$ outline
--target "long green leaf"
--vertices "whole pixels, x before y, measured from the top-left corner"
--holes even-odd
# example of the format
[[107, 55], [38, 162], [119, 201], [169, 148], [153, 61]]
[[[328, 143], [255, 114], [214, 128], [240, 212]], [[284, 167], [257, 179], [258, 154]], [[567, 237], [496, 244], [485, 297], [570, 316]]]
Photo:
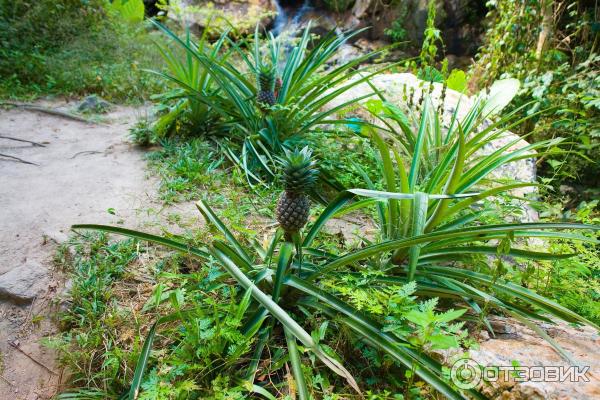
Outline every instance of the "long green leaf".
[[196, 203], [197, 207], [206, 219], [209, 222], [215, 226], [218, 230], [222, 232], [229, 242], [235, 249], [240, 256], [248, 263], [251, 264], [252, 260], [243, 247], [220, 219], [216, 215], [204, 200], [201, 200]]
[[292, 334], [284, 326], [284, 330], [288, 351], [289, 357], [292, 368], [292, 372], [296, 385], [298, 391], [298, 395], [300, 400], [309, 400], [310, 398], [308, 388], [304, 376], [302, 369], [302, 364], [296, 341], [296, 337]]
[[[416, 192], [413, 204], [413, 218], [411, 228], [411, 236], [416, 237], [421, 236], [424, 232], [426, 224], [429, 200], [427, 194], [422, 192]], [[421, 244], [414, 244], [409, 249], [409, 270], [408, 277], [411, 281], [414, 279], [415, 273], [419, 259], [421, 248]]]
[[303, 242], [303, 247], [310, 247], [313, 241], [318, 233], [329, 219], [348, 202], [354, 197], [354, 194], [346, 191], [344, 191], [339, 194], [337, 198], [332, 201], [320, 215], [318, 219], [315, 221], [306, 235]]
[[150, 329], [147, 335], [143, 345], [142, 350], [138, 358], [131, 386], [130, 387], [129, 394], [128, 396], [129, 400], [135, 400], [139, 397], [139, 392], [142, 382], [144, 373], [149, 359], [152, 346], [156, 332], [158, 322], [155, 322]]
[[421, 117], [421, 122], [417, 136], [410, 170], [408, 180], [410, 189], [414, 190], [418, 176], [421, 160], [424, 156], [422, 152], [425, 140], [426, 134], [427, 125], [429, 121], [429, 116], [431, 105], [429, 99], [426, 99], [424, 103], [423, 109]]
[[228, 247], [221, 243], [215, 243], [211, 250], [211, 254], [220, 261], [223, 266], [238, 283], [245, 289], [250, 289], [254, 298], [275, 318], [292, 334], [304, 344], [308, 348], [326, 365], [333, 371], [346, 379], [350, 386], [360, 393], [357, 383], [351, 374], [336, 360], [329, 356], [320, 349], [313, 340], [310, 334], [303, 329], [291, 316], [253, 283], [226, 254], [222, 249]]
[[272, 297], [275, 302], [279, 301], [283, 279], [283, 278], [286, 273], [292, 259], [292, 255], [294, 247], [292, 243], [286, 241], [282, 246], [280, 250], [279, 259], [276, 271], [273, 287]]
[[176, 241], [165, 237], [154, 235], [139, 231], [124, 228], [105, 225], [89, 224], [78, 224], [70, 227], [75, 230], [80, 229], [87, 229], [117, 234], [164, 245], [174, 249], [193, 254], [205, 259], [211, 256], [206, 249], [200, 249], [188, 245], [182, 242]]
[[[478, 237], [482, 237], [487, 234], [494, 234], [505, 235], [513, 231], [517, 235], [519, 231], [527, 232], [527, 235], [532, 235], [531, 231], [535, 229], [547, 230], [552, 229], [576, 229], [599, 230], [599, 226], [571, 223], [520, 223], [516, 224], [504, 224], [479, 226], [428, 233], [414, 238], [410, 238], [393, 240], [369, 246], [345, 255], [333, 261], [321, 268], [318, 273], [325, 273], [339, 267], [350, 264], [357, 261], [363, 260], [377, 254], [382, 254], [388, 251], [406, 248], [416, 244], [420, 244], [454, 238], [463, 238], [467, 237], [474, 241]], [[579, 240], [596, 244], [597, 240], [581, 236]], [[559, 233], [547, 232], [547, 237], [560, 236]], [[316, 272], [311, 279], [313, 279], [318, 274]]]

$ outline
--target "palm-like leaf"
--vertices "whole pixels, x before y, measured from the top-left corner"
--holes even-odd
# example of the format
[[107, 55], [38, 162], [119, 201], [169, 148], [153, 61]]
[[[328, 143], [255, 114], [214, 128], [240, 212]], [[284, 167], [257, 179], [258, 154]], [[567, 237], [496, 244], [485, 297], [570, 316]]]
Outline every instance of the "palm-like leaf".
[[[244, 248], [205, 202], [199, 202], [198, 207], [208, 221], [226, 237], [228, 243], [214, 241], [208, 250], [195, 248], [180, 241], [117, 227], [98, 225], [74, 225], [73, 229], [91, 229], [124, 235], [161, 244], [203, 259], [211, 256], [219, 262], [232, 278], [248, 293], [254, 298], [256, 307], [243, 308], [245, 324], [243, 330], [249, 336], [258, 336], [254, 354], [245, 377], [253, 379], [264, 347], [274, 333], [273, 325], [263, 325], [269, 315], [283, 327], [294, 378], [301, 398], [309, 398], [308, 390], [302, 372], [300, 355], [296, 344], [297, 340], [333, 371], [345, 378], [350, 386], [360, 391], [355, 379], [341, 363], [324, 351], [312, 337], [293, 317], [297, 307], [307, 307], [339, 320], [364, 341], [383, 351], [406, 368], [413, 369], [418, 376], [448, 398], [455, 399], [467, 398], [448, 384], [443, 377], [441, 365], [424, 354], [409, 348], [410, 344], [390, 336], [374, 321], [340, 299], [301, 279], [298, 275], [300, 268], [292, 268], [294, 263], [293, 247], [291, 243], [284, 243], [275, 256], [276, 243], [283, 237], [279, 231], [265, 252], [263, 248], [254, 255], [252, 250]], [[142, 380], [142, 374], [148, 361], [150, 337], [146, 341], [137, 371], [130, 393], [136, 393]], [[296, 291], [303, 295], [294, 306], [287, 300], [285, 309], [279, 303], [283, 290]], [[327, 254], [307, 248], [304, 252], [305, 257], [315, 253], [320, 258]], [[469, 397], [481, 398], [477, 392], [469, 391]], [[175, 320], [164, 316], [158, 323]], [[183, 315], [179, 311], [177, 319]], [[156, 333], [153, 326], [152, 336]], [[272, 264], [272, 258], [278, 259]], [[294, 261], [305, 263], [298, 259]]]
[[[167, 82], [172, 84], [177, 88], [155, 97], [163, 107], [168, 106], [167, 111], [161, 111], [159, 117], [154, 123], [154, 130], [161, 136], [167, 135], [177, 120], [187, 119], [196, 127], [206, 127], [210, 125], [211, 133], [216, 134], [221, 128], [219, 121], [219, 114], [216, 110], [220, 107], [219, 88], [213, 84], [212, 78], [195, 57], [188, 53], [181, 57], [179, 53], [167, 46], [157, 42], [156, 46], [167, 68], [167, 72], [152, 70], [146, 71], [158, 76]], [[195, 42], [188, 31], [184, 40], [169, 32], [168, 36], [196, 52], [204, 54], [207, 58], [227, 58], [230, 54], [223, 48], [229, 31], [225, 31], [215, 43], [210, 46], [207, 36], [208, 28], [201, 37]], [[163, 26], [152, 20], [155, 25], [161, 27]]]
[[[378, 202], [381, 241], [335, 258], [330, 257], [326, 263], [313, 271], [308, 280], [313, 281], [328, 273], [339, 273], [354, 268], [370, 268], [371, 259], [384, 266], [390, 282], [417, 280], [419, 293], [461, 299], [479, 314], [483, 305], [488, 303], [530, 325], [530, 319], [548, 320], [545, 314], [568, 321], [593, 325], [590, 321], [534, 292], [493, 276], [471, 271], [465, 267], [475, 254], [504, 255], [528, 259], [555, 259], [569, 257], [573, 254], [553, 254], [514, 247], [499, 249], [500, 241], [518, 242], [522, 238], [566, 239], [594, 243], [599, 242], [586, 236], [563, 231], [599, 230], [598, 226], [564, 223], [517, 223], [485, 225], [478, 219], [482, 212], [470, 208], [475, 203], [518, 188], [536, 185], [521, 182], [496, 185], [489, 175], [505, 164], [540, 154], [556, 141], [542, 141], [515, 149], [516, 139], [491, 152], [482, 153], [481, 148], [505, 134], [507, 129], [523, 121], [514, 121], [511, 113], [495, 122], [483, 124], [491, 112], [490, 104], [506, 104], [506, 97], [500, 102], [480, 97], [460, 121], [457, 108], [446, 131], [441, 128], [441, 117], [426, 97], [420, 116], [411, 116], [386, 101], [380, 94], [382, 100], [370, 100], [366, 106], [380, 123], [379, 128], [364, 126], [363, 133], [369, 133], [381, 157], [381, 184], [387, 191], [356, 189], [342, 193], [326, 209], [307, 234], [304, 245], [309, 246], [323, 225], [336, 214], [373, 205], [372, 201], [351, 202], [353, 194]], [[550, 340], [566, 359], [567, 354]]]
[[[291, 49], [283, 61], [280, 41], [269, 33], [264, 41], [256, 28], [253, 45], [246, 46], [228, 39], [226, 31], [212, 50], [180, 38], [160, 23], [154, 22], [157, 27], [172, 39], [186, 54], [185, 62], [176, 61], [171, 53], [163, 52], [173, 73], [159, 75], [175, 83], [184, 91], [186, 101], [194, 101], [218, 115], [220, 119], [219, 130], [226, 130], [231, 144], [237, 147], [237, 154], [229, 154], [232, 161], [238, 163], [246, 173], [251, 184], [264, 177], [271, 179], [275, 176], [273, 159], [294, 141], [301, 139], [319, 126], [346, 122], [329, 119], [331, 115], [371, 95], [367, 94], [356, 99], [350, 99], [328, 111], [321, 111], [326, 105], [352, 88], [387, 68], [380, 68], [373, 71], [357, 67], [376, 53], [370, 53], [338, 66], [326, 70], [325, 67], [343, 44], [364, 30], [340, 34], [331, 31], [311, 46], [310, 26], [305, 29], [298, 44]], [[256, 105], [258, 71], [265, 63], [265, 57], [268, 64], [274, 66], [281, 81], [274, 106], [266, 112]], [[201, 71], [201, 84], [192, 83], [188, 78], [190, 69]], [[267, 54], [263, 54], [261, 44], [265, 44]], [[241, 59], [243, 66], [238, 65]]]

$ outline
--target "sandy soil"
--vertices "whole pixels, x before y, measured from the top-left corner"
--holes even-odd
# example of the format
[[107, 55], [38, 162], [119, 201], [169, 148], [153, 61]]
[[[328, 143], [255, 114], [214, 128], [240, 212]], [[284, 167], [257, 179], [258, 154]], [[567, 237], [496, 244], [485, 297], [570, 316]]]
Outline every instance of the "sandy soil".
[[[66, 239], [71, 225], [77, 223], [98, 223], [121, 224], [130, 227], [150, 224], [164, 211], [156, 200], [157, 180], [148, 176], [145, 167], [144, 152], [132, 145], [127, 139], [128, 129], [144, 111], [140, 109], [117, 107], [101, 118], [107, 123], [88, 124], [50, 115], [17, 109], [0, 111], [0, 135], [33, 141], [44, 147], [0, 138], [0, 152], [38, 165], [26, 164], [7, 157], [0, 157], [0, 278], [10, 271], [24, 277], [35, 273], [35, 284], [30, 290], [36, 293], [32, 301], [16, 304], [15, 299], [5, 298], [0, 301], [0, 399], [46, 399], [53, 395], [62, 373], [54, 360], [54, 354], [39, 343], [40, 339], [55, 333], [55, 327], [50, 317], [56, 308], [64, 283], [63, 276], [51, 265], [56, 248], [56, 243]], [[72, 108], [75, 104], [52, 102], [39, 105], [66, 110]], [[192, 205], [178, 205], [179, 211], [185, 207], [194, 213]]]

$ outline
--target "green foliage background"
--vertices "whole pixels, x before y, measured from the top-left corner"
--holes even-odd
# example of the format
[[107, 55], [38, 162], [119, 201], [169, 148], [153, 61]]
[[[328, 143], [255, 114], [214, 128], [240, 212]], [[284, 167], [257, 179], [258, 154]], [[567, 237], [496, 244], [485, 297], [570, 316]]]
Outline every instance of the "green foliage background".
[[151, 48], [152, 42], [143, 25], [132, 23], [123, 18], [103, 0], [67, 0], [63, 1], [49, 0], [0, 0], [0, 97], [35, 97], [46, 94], [69, 95], [81, 95], [95, 93], [110, 100], [140, 102], [148, 93], [156, 91], [160, 83], [150, 78], [141, 69], [158, 63], [160, 58]]
[[472, 76], [480, 87], [485, 87], [498, 78], [509, 76], [518, 78], [525, 84], [512, 107], [530, 104], [521, 114], [529, 115], [541, 110], [548, 110], [521, 127], [519, 133], [534, 132], [531, 141], [564, 136], [571, 143], [564, 147], [568, 154], [556, 154], [545, 158], [546, 163], [542, 164], [542, 175], [559, 178], [556, 182], [567, 180], [593, 187], [600, 186], [598, 158], [600, 151], [600, 58], [598, 51], [600, 27], [598, 5], [593, 2], [577, 0], [554, 1], [532, 0], [495, 0], [487, 2], [490, 10], [485, 41], [471, 70]]

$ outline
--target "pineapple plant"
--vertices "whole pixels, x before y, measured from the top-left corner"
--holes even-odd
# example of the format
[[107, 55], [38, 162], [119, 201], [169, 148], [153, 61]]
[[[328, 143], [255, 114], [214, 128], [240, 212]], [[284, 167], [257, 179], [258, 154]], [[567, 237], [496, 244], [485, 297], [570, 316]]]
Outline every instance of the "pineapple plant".
[[318, 171], [315, 167], [316, 163], [312, 158], [312, 152], [307, 146], [300, 150], [296, 149], [293, 151], [285, 150], [285, 156], [279, 159], [283, 169], [284, 191], [279, 198], [276, 209], [276, 214], [277, 220], [284, 231], [288, 240], [296, 233], [305, 226], [308, 220], [310, 208], [310, 202], [309, 193], [316, 181], [318, 176]]
[[276, 103], [276, 98], [274, 93], [276, 80], [275, 72], [275, 68], [270, 65], [264, 65], [260, 67], [258, 74], [258, 86], [257, 101], [260, 108], [265, 111]]

